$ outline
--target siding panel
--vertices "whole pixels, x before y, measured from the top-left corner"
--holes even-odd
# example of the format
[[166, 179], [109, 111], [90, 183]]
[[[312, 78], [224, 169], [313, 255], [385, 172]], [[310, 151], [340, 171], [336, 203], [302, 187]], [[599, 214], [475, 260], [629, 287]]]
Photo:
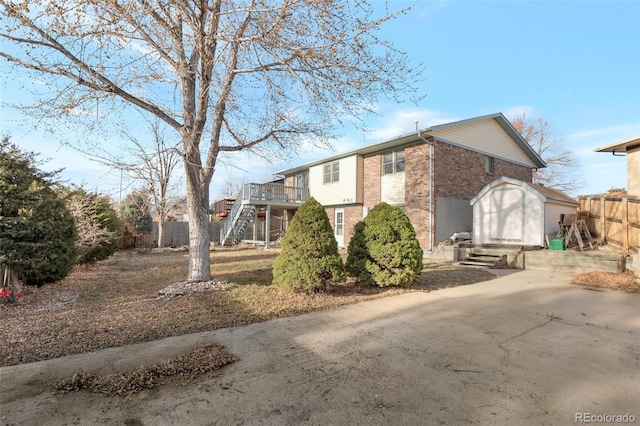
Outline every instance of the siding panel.
[[335, 160], [339, 162], [339, 181], [326, 184], [324, 184], [323, 164], [314, 166], [309, 169], [309, 182], [310, 192], [315, 199], [324, 206], [355, 203], [357, 199], [358, 175], [358, 155], [353, 155], [348, 157]]
[[390, 174], [381, 176], [381, 199], [382, 201], [392, 205], [405, 205], [405, 172], [400, 173]]
[[485, 120], [478, 122], [463, 124], [452, 128], [437, 130], [431, 132], [435, 137], [450, 141], [467, 148], [497, 157], [533, 167], [536, 165], [509, 136], [495, 120]]

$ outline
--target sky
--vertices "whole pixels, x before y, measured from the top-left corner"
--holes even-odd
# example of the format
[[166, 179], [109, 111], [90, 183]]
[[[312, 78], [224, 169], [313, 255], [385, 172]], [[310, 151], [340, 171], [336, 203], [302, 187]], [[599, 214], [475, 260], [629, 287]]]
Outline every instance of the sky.
[[[412, 132], [417, 119], [421, 129], [437, 124], [500, 112], [510, 119], [524, 112], [528, 118], [546, 120], [552, 132], [574, 156], [581, 185], [571, 196], [603, 193], [612, 188], [626, 188], [626, 158], [592, 151], [596, 148], [640, 136], [640, 0], [629, 1], [426, 1], [420, 2], [390, 1], [391, 9], [413, 5], [410, 12], [387, 23], [380, 35], [408, 54], [413, 65], [425, 67], [417, 93], [423, 97], [419, 104], [382, 102], [375, 106], [377, 114], [367, 118], [365, 132], [347, 124], [342, 138], [333, 145], [333, 150], [314, 149], [284, 163], [268, 164], [258, 158], [245, 154], [228, 157], [217, 167], [210, 192], [212, 202], [225, 194], [230, 183], [271, 181], [275, 172]], [[106, 169], [84, 158], [77, 152], [60, 144], [69, 134], [48, 134], [24, 125], [21, 113], [2, 104], [0, 119], [0, 133], [11, 135], [11, 141], [50, 160], [42, 168], [49, 169], [65, 168], [61, 176], [66, 181], [119, 198], [133, 186], [122, 181], [118, 172]], [[2, 101], [15, 101], [20, 95], [14, 76], [2, 80]], [[373, 6], [383, 11], [384, 1], [372, 1]], [[0, 62], [4, 71], [7, 63]]]

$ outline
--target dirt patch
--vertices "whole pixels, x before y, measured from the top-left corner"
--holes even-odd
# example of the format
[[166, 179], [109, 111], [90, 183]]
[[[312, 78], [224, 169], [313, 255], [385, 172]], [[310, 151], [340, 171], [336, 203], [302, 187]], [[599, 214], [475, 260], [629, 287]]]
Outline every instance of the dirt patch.
[[127, 396], [144, 390], [153, 388], [163, 384], [165, 379], [172, 378], [177, 378], [183, 381], [188, 381], [203, 377], [210, 378], [220, 374], [220, 369], [225, 366], [238, 360], [235, 356], [227, 353], [221, 345], [207, 344], [196, 348], [190, 352], [167, 361], [137, 368], [131, 371], [114, 373], [105, 375], [96, 375], [80, 371], [69, 378], [58, 381], [52, 385], [56, 390], [66, 392], [84, 390], [111, 395]]
[[628, 293], [640, 293], [640, 280], [633, 271], [628, 270], [623, 273], [604, 272], [598, 271], [579, 274], [575, 276], [573, 283], [590, 287], [614, 289], [624, 291]]
[[234, 284], [218, 280], [208, 280], [210, 281], [195, 282], [183, 281], [169, 285], [158, 292], [160, 295], [167, 296], [181, 296], [196, 292], [203, 292], [221, 290], [226, 290], [234, 287]]

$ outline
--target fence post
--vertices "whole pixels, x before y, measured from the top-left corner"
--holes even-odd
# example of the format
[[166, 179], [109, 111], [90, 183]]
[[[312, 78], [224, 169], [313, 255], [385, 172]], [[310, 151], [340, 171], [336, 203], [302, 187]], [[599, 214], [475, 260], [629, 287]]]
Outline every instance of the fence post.
[[607, 236], [606, 229], [606, 212], [605, 199], [604, 195], [600, 195], [600, 216], [599, 231], [603, 241], [605, 240]]
[[629, 250], [629, 233], [630, 229], [628, 219], [628, 197], [624, 196], [621, 198], [622, 232], [622, 239], [623, 251], [628, 252]]

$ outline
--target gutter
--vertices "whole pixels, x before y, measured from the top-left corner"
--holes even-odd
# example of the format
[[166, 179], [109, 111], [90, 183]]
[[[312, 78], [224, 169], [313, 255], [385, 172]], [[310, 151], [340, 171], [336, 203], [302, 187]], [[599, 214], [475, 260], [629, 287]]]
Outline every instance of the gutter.
[[[434, 249], [433, 244], [433, 141], [426, 138], [422, 136], [421, 132], [418, 128], [418, 123], [417, 119], [414, 123], [417, 136], [423, 141], [429, 145], [429, 248], [428, 252], [432, 254]], [[431, 127], [429, 127], [425, 130], [427, 131], [431, 130]]]

